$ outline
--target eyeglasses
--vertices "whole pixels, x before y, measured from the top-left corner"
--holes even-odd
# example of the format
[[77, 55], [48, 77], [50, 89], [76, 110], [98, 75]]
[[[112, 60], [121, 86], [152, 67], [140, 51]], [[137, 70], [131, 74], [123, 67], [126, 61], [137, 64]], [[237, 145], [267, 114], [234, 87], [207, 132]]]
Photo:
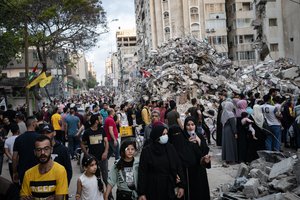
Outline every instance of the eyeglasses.
[[47, 146], [43, 148], [35, 148], [35, 150], [37, 153], [41, 153], [42, 151], [47, 152], [47, 153], [51, 151], [52, 147], [48, 146]]

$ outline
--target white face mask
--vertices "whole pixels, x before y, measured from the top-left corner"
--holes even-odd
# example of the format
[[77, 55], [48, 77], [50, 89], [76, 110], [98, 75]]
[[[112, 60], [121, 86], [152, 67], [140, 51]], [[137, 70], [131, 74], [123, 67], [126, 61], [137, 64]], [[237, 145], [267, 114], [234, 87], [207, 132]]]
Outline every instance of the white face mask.
[[166, 144], [168, 141], [168, 135], [167, 134], [165, 135], [160, 136], [159, 141], [160, 144]]

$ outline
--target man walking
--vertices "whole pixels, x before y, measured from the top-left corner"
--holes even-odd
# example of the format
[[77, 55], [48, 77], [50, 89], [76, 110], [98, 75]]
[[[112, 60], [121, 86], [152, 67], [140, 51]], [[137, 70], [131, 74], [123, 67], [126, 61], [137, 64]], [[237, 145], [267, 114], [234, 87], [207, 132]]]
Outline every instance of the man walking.
[[[103, 178], [104, 183], [107, 184], [108, 172], [108, 162], [107, 158], [108, 154], [109, 146], [106, 134], [103, 128], [98, 126], [100, 124], [98, 116], [94, 115], [92, 115], [90, 119], [91, 127], [86, 130], [82, 136], [81, 141], [81, 148], [85, 155], [93, 155], [99, 162], [99, 164]], [[96, 175], [99, 180], [101, 178], [99, 168], [98, 168], [96, 172]], [[87, 151], [86, 144], [88, 148], [88, 150]]]
[[57, 107], [55, 107], [53, 112], [55, 113], [51, 116], [51, 123], [54, 128], [55, 132], [56, 132], [55, 139], [61, 142], [61, 144], [64, 140], [64, 133], [61, 128], [62, 124], [62, 119], [60, 111], [61, 110]]
[[38, 136], [38, 135], [35, 131], [37, 127], [37, 120], [36, 118], [32, 116], [33, 117], [28, 117], [26, 121], [27, 131], [21, 135], [16, 138], [13, 149], [13, 159], [12, 157], [13, 165], [13, 181], [16, 183], [22, 183], [25, 172], [27, 170], [37, 164], [34, 154], [34, 145], [35, 141]]
[[21, 200], [34, 199], [47, 199], [64, 200], [68, 192], [68, 187], [67, 174], [65, 168], [51, 159], [51, 154], [53, 150], [50, 138], [44, 135], [40, 135], [35, 142], [34, 154], [39, 164], [38, 164], [26, 171], [20, 194]]
[[75, 115], [75, 110], [73, 106], [71, 109], [70, 107], [70, 113], [65, 119], [65, 126], [66, 124], [65, 131], [65, 135], [67, 135], [68, 139], [68, 146], [69, 152], [72, 158], [73, 160], [75, 156], [75, 151], [78, 145], [79, 145], [78, 139], [76, 136], [76, 132], [77, 134], [79, 127], [80, 129], [80, 119], [76, 116]]
[[108, 160], [113, 153], [115, 154], [115, 160], [118, 160], [119, 158], [119, 151], [118, 136], [118, 132], [117, 128], [116, 123], [114, 120], [114, 117], [115, 113], [114, 109], [109, 109], [108, 112], [109, 116], [106, 118], [105, 123], [104, 129], [108, 140], [109, 145], [109, 149], [108, 158]]

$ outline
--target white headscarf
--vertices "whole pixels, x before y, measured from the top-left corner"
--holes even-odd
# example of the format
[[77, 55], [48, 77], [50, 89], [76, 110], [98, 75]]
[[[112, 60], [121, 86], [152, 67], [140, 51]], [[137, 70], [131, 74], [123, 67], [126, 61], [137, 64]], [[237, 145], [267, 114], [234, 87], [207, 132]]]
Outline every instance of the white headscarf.
[[234, 115], [233, 111], [235, 107], [233, 103], [229, 101], [224, 101], [222, 107], [223, 105], [223, 110], [221, 118], [221, 122], [223, 125], [224, 127], [225, 123], [229, 120], [227, 119], [233, 118], [235, 117], [235, 113]]
[[264, 118], [261, 107], [260, 105], [254, 105], [253, 110], [253, 114], [251, 115], [253, 118], [257, 126], [261, 128], [263, 127], [264, 119]]

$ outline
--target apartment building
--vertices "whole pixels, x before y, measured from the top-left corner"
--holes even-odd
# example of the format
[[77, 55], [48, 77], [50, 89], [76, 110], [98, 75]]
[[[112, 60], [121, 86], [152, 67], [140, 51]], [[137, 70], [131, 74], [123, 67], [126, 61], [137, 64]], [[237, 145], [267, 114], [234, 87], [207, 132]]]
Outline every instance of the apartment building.
[[[143, 1], [135, 0], [135, 4], [138, 44], [138, 56], [143, 60], [147, 55], [151, 49], [155, 49], [164, 42], [171, 38], [186, 36], [191, 35], [200, 39], [207, 40], [220, 53], [227, 57], [229, 45], [230, 47], [232, 59], [236, 60], [239, 65], [247, 64], [255, 62], [255, 52], [251, 44], [254, 40], [256, 36], [256, 32], [251, 25], [254, 15], [252, 0], [176, 0], [145, 0]], [[230, 26], [230, 30], [226, 29]], [[230, 14], [226, 11], [230, 11]]]
[[[113, 77], [116, 78], [117, 76], [119, 81], [118, 84], [122, 90], [124, 90], [128, 87], [129, 83], [132, 78], [133, 74], [135, 74], [137, 69], [135, 66], [136, 64], [135, 56], [137, 51], [137, 43], [136, 30], [134, 29], [121, 29], [116, 32], [116, 36], [117, 50], [116, 54], [113, 54], [115, 57], [112, 57], [111, 66], [112, 70], [114, 67], [114, 73]], [[115, 58], [117, 59], [118, 63], [118, 69], [114, 66], [114, 62], [113, 62]]]

